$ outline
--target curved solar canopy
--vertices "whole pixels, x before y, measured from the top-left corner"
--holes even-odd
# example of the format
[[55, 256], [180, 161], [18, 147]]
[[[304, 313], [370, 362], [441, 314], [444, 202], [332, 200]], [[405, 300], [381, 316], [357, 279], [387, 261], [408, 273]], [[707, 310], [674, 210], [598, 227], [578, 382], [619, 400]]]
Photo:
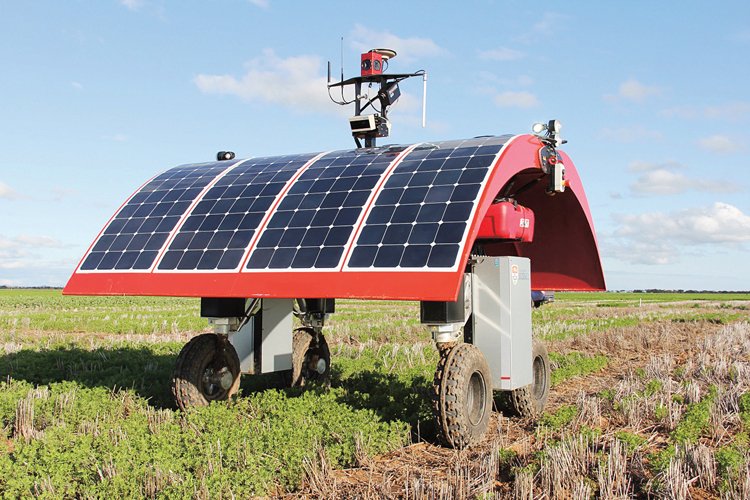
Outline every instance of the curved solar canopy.
[[[489, 137], [431, 143], [183, 165], [157, 175], [135, 192], [108, 222], [84, 256], [63, 292], [70, 294], [107, 295], [119, 294], [221, 297], [339, 297], [453, 300], [481, 219], [500, 189], [523, 172], [542, 176], [537, 153], [541, 145], [536, 137], [526, 135]], [[597, 251], [586, 278], [555, 288], [602, 289], [604, 285]], [[585, 233], [597, 246], [583, 190], [573, 186], [574, 199], [585, 215]], [[576, 176], [572, 161], [565, 166]]]

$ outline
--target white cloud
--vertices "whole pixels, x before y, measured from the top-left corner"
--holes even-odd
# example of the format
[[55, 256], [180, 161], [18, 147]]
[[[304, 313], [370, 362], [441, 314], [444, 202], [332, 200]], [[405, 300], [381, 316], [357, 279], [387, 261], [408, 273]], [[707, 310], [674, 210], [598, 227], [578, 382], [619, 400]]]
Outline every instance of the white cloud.
[[640, 195], [660, 195], [677, 194], [682, 193], [690, 189], [692, 184], [691, 180], [683, 174], [665, 169], [657, 169], [642, 174], [630, 187], [633, 192]]
[[668, 169], [672, 170], [683, 169], [686, 167], [674, 161], [669, 161], [661, 163], [657, 163], [641, 161], [633, 161], [627, 167], [629, 171], [633, 172], [650, 171], [662, 169]]
[[58, 240], [49, 236], [27, 235], [19, 235], [13, 240], [18, 244], [22, 246], [53, 248], [61, 248], [65, 246]]
[[72, 87], [77, 90], [83, 90], [83, 86], [80, 82], [72, 81], [71, 84]]
[[621, 225], [615, 232], [615, 236], [634, 238], [645, 241], [654, 240], [679, 243], [700, 244], [742, 243], [750, 241], [750, 217], [734, 206], [723, 202], [715, 202], [712, 206], [688, 209], [672, 213], [615, 214], [614, 218]]
[[624, 143], [659, 140], [663, 139], [663, 135], [661, 132], [649, 129], [642, 126], [634, 126], [630, 127], [606, 128], [601, 129], [601, 136], [606, 139]]
[[524, 53], [516, 50], [505, 47], [500, 47], [494, 49], [479, 51], [478, 55], [480, 59], [499, 61], [511, 61], [520, 59], [524, 57]]
[[131, 10], [135, 11], [140, 9], [143, 6], [144, 2], [143, 0], [120, 0], [120, 4]]
[[494, 100], [495, 104], [501, 107], [506, 107], [529, 108], [538, 106], [540, 104], [538, 99], [533, 93], [526, 91], [504, 91], [494, 96]]
[[40, 265], [39, 256], [36, 250], [40, 248], [50, 248], [57, 249], [66, 247], [66, 245], [56, 239], [47, 236], [39, 235], [21, 235], [14, 237], [6, 237], [0, 234], [0, 269], [19, 269], [27, 267], [33, 268]]
[[258, 7], [266, 9], [269, 8], [270, 4], [269, 0], [248, 0], [250, 3]]
[[735, 152], [740, 149], [740, 144], [723, 135], [715, 135], [699, 139], [698, 144], [701, 147], [712, 152], [726, 154]]
[[436, 44], [432, 39], [416, 37], [403, 38], [393, 34], [388, 31], [379, 31], [368, 28], [360, 24], [356, 24], [350, 35], [352, 47], [361, 52], [365, 52], [374, 48], [388, 48], [396, 51], [399, 60], [405, 63], [415, 62], [414, 61], [423, 57], [432, 57], [446, 54], [448, 52]]
[[618, 226], [612, 235], [603, 235], [605, 243], [603, 250], [605, 254], [623, 261], [639, 264], [668, 264], [680, 259], [680, 255], [690, 252], [703, 252], [700, 247], [715, 245], [743, 245], [750, 241], [750, 217], [735, 206], [721, 202], [715, 202], [712, 206], [694, 208], [670, 213], [658, 212], [635, 214], [614, 214], [613, 217]]
[[733, 121], [739, 121], [744, 119], [750, 115], [750, 102], [742, 101], [736, 101], [718, 105], [704, 106], [679, 106], [665, 109], [661, 111], [661, 115], [671, 118], [694, 119], [702, 118], [728, 120]]
[[658, 265], [664, 265], [674, 263], [677, 259], [677, 255], [674, 246], [660, 241], [636, 241], [629, 239], [615, 238], [605, 235], [601, 235], [601, 249], [602, 255], [633, 264]]
[[17, 199], [21, 196], [8, 185], [0, 181], [0, 199], [13, 200]]
[[690, 177], [679, 171], [685, 169], [682, 165], [672, 162], [663, 163], [633, 162], [629, 167], [630, 171], [642, 173], [630, 186], [631, 191], [637, 196], [660, 195], [669, 195], [680, 194], [691, 190], [706, 192], [729, 192], [737, 190], [737, 186], [729, 182], [720, 182], [707, 179], [702, 179]]
[[265, 102], [283, 105], [295, 110], [307, 111], [316, 110], [331, 111], [336, 109], [331, 104], [327, 93], [326, 78], [323, 74], [321, 60], [319, 56], [307, 55], [279, 58], [272, 49], [265, 49], [262, 56], [250, 60], [246, 65], [246, 73], [239, 78], [232, 75], [218, 75], [200, 74], [195, 77], [194, 82], [203, 93], [233, 95], [249, 102]]
[[632, 78], [619, 85], [617, 97], [633, 102], [640, 103], [644, 102], [648, 98], [660, 94], [661, 90], [659, 87], [646, 85]]

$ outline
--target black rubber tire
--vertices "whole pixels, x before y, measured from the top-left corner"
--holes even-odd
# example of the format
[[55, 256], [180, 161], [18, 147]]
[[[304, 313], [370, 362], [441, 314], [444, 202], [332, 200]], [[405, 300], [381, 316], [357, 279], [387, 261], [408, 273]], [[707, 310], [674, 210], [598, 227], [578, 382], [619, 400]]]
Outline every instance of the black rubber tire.
[[433, 410], [440, 441], [448, 447], [462, 449], [480, 440], [486, 434], [492, 409], [492, 383], [490, 371], [482, 352], [472, 344], [460, 343], [449, 349], [443, 350], [434, 376]]
[[[313, 328], [304, 327], [295, 330], [293, 337], [293, 362], [291, 387], [301, 387], [310, 383], [314, 383], [325, 386], [330, 385], [331, 363], [330, 350], [323, 335], [316, 333]], [[321, 358], [325, 363], [325, 370], [322, 374], [316, 369]]]
[[[226, 400], [238, 392], [240, 381], [240, 362], [236, 351], [226, 337], [214, 334], [201, 334], [191, 339], [183, 348], [179, 354], [172, 378], [172, 391], [175, 402], [178, 408], [185, 410], [191, 407], [206, 406], [212, 401]], [[221, 382], [217, 384], [210, 380], [211, 375], [223, 372], [231, 376], [231, 384], [227, 387]]]
[[533, 381], [530, 385], [513, 390], [501, 392], [498, 398], [498, 405], [503, 410], [518, 417], [537, 419], [542, 413], [548, 398], [551, 382], [551, 369], [547, 349], [543, 342], [534, 339], [532, 345], [532, 363]]

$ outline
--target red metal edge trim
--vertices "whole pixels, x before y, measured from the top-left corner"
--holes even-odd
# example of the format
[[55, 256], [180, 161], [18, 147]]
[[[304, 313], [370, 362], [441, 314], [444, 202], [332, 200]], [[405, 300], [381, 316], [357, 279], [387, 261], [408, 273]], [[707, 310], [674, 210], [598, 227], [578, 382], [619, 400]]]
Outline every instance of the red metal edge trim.
[[[383, 273], [375, 272], [291, 273], [285, 272], [266, 272], [262, 273], [200, 274], [138, 274], [132, 273], [74, 274], [63, 292], [70, 295], [132, 295], [155, 296], [214, 297], [262, 297], [289, 298], [302, 297], [408, 300], [453, 300], [444, 292], [453, 288], [458, 273], [396, 272]], [[352, 283], [357, 283], [357, 293], [352, 293]]]

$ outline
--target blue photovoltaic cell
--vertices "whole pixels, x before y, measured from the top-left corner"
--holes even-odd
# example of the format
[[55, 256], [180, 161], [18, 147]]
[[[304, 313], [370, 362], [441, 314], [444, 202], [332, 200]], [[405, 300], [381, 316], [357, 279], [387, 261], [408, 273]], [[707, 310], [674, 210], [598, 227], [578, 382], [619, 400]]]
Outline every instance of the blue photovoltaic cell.
[[356, 242], [348, 262], [348, 268], [451, 268], [456, 264], [473, 208], [478, 201], [485, 180], [496, 156], [509, 137], [505, 136], [439, 143], [430, 147], [418, 148], [409, 153], [390, 175], [375, 201]]
[[277, 209], [262, 233], [248, 261], [247, 269], [328, 269], [337, 267], [365, 204], [386, 169], [402, 149], [379, 149], [368, 151], [341, 151], [330, 153], [318, 160], [301, 175], [281, 201]]
[[234, 269], [238, 267], [261, 221], [287, 183], [314, 155], [306, 154], [252, 159], [238, 165], [216, 182], [196, 205], [178, 231], [158, 265], [158, 270], [221, 270]]
[[171, 232], [176, 226], [183, 215], [205, 187], [231, 165], [225, 162], [220, 163], [194, 164], [174, 168], [156, 177], [147, 184], [124, 205], [111, 221], [97, 240], [81, 266], [81, 270], [145, 270], [151, 267]]

